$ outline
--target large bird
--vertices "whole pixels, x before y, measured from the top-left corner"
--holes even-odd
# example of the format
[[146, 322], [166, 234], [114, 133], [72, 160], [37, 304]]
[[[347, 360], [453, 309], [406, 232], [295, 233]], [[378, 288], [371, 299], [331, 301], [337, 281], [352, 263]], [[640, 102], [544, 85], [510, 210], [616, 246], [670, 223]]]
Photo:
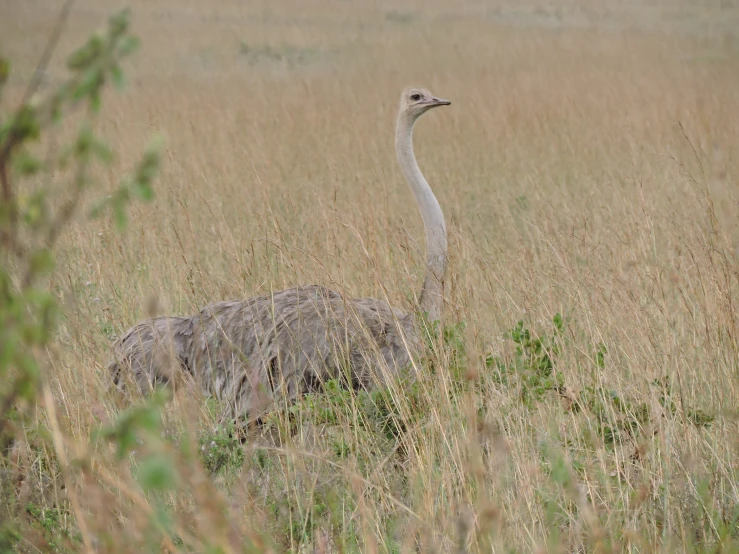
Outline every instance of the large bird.
[[[115, 355], [109, 366], [116, 384], [123, 387], [131, 376], [141, 390], [147, 393], [156, 383], [168, 383], [173, 376], [173, 368], [188, 371], [207, 394], [213, 395], [224, 404], [230, 417], [256, 419], [277, 399], [293, 399], [300, 393], [318, 390], [327, 379], [339, 379], [348, 386], [370, 388], [380, 385], [412, 362], [413, 355], [421, 346], [417, 317], [373, 298], [355, 299], [321, 286], [307, 285], [243, 300], [212, 303], [191, 317], [157, 317], [140, 322], [124, 334], [115, 345]], [[447, 262], [447, 237], [444, 217], [438, 202], [419, 168], [413, 151], [412, 132], [418, 118], [432, 108], [451, 104], [421, 88], [411, 88], [402, 92], [395, 136], [396, 153], [401, 170], [412, 190], [422, 216], [426, 236], [427, 252], [426, 274], [419, 298], [419, 309], [432, 321], [440, 319]]]

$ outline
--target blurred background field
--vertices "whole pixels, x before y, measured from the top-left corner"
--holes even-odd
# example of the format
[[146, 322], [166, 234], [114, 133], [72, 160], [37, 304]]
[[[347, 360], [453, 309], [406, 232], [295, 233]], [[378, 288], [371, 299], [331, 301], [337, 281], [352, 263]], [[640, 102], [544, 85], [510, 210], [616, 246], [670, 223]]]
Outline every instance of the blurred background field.
[[[114, 164], [97, 176], [109, 188], [153, 132], [166, 136], [166, 150], [154, 202], [133, 207], [127, 232], [119, 235], [111, 223], [79, 221], [64, 238], [53, 284], [67, 310], [53, 357], [53, 390], [65, 434], [73, 445], [125, 407], [106, 390], [104, 370], [114, 338], [150, 311], [187, 315], [210, 301], [241, 298], [298, 284], [319, 283], [359, 296], [383, 296], [406, 308], [423, 275], [424, 246], [420, 218], [395, 161], [393, 131], [399, 93], [407, 85], [423, 85], [453, 104], [422, 119], [415, 130], [416, 156], [448, 219], [451, 255], [445, 316], [446, 340], [434, 351], [436, 372], [412, 396], [397, 395], [392, 415], [406, 430], [378, 440], [376, 428], [356, 424], [368, 415], [339, 392], [328, 401], [336, 414], [324, 422], [306, 407], [305, 424], [267, 444], [239, 446], [229, 439], [211, 403], [198, 403], [197, 437], [213, 453], [200, 456], [224, 503], [213, 509], [198, 492], [172, 492], [165, 502], [173, 520], [235, 551], [452, 551], [727, 551], [739, 549], [739, 439], [736, 408], [739, 402], [737, 160], [739, 149], [739, 2], [728, 1], [418, 1], [281, 0], [274, 2], [138, 0], [128, 3], [142, 49], [126, 63], [128, 89], [106, 95], [100, 129], [118, 155]], [[30, 434], [10, 473], [24, 475], [4, 510], [30, 530], [21, 552], [49, 541], [73, 550], [81, 539], [48, 453], [34, 449]], [[131, 508], [151, 501], [111, 490], [128, 487], [126, 472], [102, 460], [100, 474], [78, 484], [91, 523], [97, 541], [117, 528], [123, 539], [100, 544], [102, 551], [134, 551], [148, 540], [146, 519]], [[30, 79], [61, 4], [48, 0], [0, 1], [0, 51], [14, 62], [5, 110]], [[107, 0], [77, 0], [47, 73], [47, 87], [64, 78], [64, 57], [124, 4]], [[166, 423], [174, 435], [182, 431], [190, 402], [180, 397], [167, 408]], [[173, 547], [198, 551], [186, 540]]]

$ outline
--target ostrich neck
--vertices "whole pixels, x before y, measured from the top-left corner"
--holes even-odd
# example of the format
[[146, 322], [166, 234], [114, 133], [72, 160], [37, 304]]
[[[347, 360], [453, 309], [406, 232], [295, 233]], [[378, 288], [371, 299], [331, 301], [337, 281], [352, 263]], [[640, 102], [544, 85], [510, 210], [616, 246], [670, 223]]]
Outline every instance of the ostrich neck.
[[443, 298], [444, 280], [447, 262], [447, 236], [443, 213], [433, 192], [419, 169], [413, 150], [412, 139], [413, 126], [415, 121], [401, 114], [398, 119], [396, 131], [396, 152], [401, 169], [412, 190], [422, 216], [426, 236], [427, 254], [426, 274], [419, 299], [421, 309], [426, 312], [431, 321], [440, 320]]

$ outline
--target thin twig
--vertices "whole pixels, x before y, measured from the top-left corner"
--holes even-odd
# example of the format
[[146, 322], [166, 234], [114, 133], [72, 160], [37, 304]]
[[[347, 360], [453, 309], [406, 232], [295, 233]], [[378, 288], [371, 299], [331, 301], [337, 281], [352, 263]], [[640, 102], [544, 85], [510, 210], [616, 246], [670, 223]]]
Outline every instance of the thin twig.
[[[9, 222], [8, 226], [0, 231], [0, 239], [6, 248], [19, 256], [26, 252], [24, 247], [18, 243], [16, 233], [17, 219], [18, 215], [13, 192], [8, 173], [8, 164], [11, 152], [17, 146], [19, 118], [15, 118], [5, 141], [0, 147], [0, 193], [3, 205], [7, 206]], [[16, 113], [26, 104], [39, 87], [52, 55], [55, 50], [72, 9], [75, 0], [67, 0], [62, 8], [32, 77], [17, 108]]]
[[[30, 81], [19, 104], [18, 109], [25, 105], [41, 84], [43, 76], [59, 41], [67, 21], [75, 0], [66, 0], [57, 19], [55, 26], [49, 38]], [[17, 130], [16, 125], [18, 120], [15, 120], [8, 134], [8, 138], [0, 151], [0, 166], [4, 166], [8, 155], [14, 144], [14, 137]], [[7, 199], [4, 195], [3, 200]], [[3, 193], [5, 196], [5, 189]]]

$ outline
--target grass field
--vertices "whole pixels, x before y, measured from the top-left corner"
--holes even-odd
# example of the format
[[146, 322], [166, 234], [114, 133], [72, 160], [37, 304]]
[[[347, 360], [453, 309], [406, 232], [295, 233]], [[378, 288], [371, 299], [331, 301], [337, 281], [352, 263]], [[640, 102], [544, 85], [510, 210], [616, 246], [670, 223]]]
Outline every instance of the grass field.
[[[24, 529], [17, 551], [139, 551], [228, 552], [739, 552], [739, 278], [736, 162], [739, 154], [739, 3], [731, 1], [548, 2], [282, 0], [275, 2], [136, 0], [129, 3], [142, 48], [127, 64], [128, 90], [107, 96], [100, 128], [118, 157], [99, 177], [108, 190], [154, 132], [166, 136], [166, 152], [153, 203], [133, 206], [127, 231], [120, 235], [110, 221], [78, 221], [63, 238], [53, 287], [65, 301], [66, 314], [51, 360], [51, 401], [37, 408], [38, 429], [27, 429], [3, 461], [3, 516]], [[148, 453], [167, 461], [168, 489], [159, 495], [144, 493], [136, 483], [137, 458], [118, 463], [106, 448], [89, 446], [88, 436], [127, 407], [107, 390], [104, 371], [113, 338], [152, 311], [187, 315], [210, 301], [248, 297], [297, 284], [319, 283], [359, 296], [384, 296], [406, 309], [423, 276], [424, 245], [420, 218], [395, 161], [393, 131], [399, 93], [408, 84], [424, 85], [453, 103], [424, 117], [415, 128], [416, 157], [444, 210], [451, 239], [444, 337], [431, 350], [428, 375], [412, 392], [395, 390], [381, 407], [337, 390], [299, 403], [291, 419], [276, 413], [269, 432], [241, 446], [230, 438], [214, 404], [183, 391], [165, 408], [165, 436]], [[9, 97], [17, 96], [31, 75], [60, 6], [50, 0], [0, 1], [0, 50], [15, 63]], [[103, 24], [118, 2], [78, 0], [47, 73], [50, 84], [64, 77], [64, 55]], [[64, 459], [91, 458], [86, 470], [63, 479]], [[36, 434], [59, 427], [57, 450], [39, 446]]]

